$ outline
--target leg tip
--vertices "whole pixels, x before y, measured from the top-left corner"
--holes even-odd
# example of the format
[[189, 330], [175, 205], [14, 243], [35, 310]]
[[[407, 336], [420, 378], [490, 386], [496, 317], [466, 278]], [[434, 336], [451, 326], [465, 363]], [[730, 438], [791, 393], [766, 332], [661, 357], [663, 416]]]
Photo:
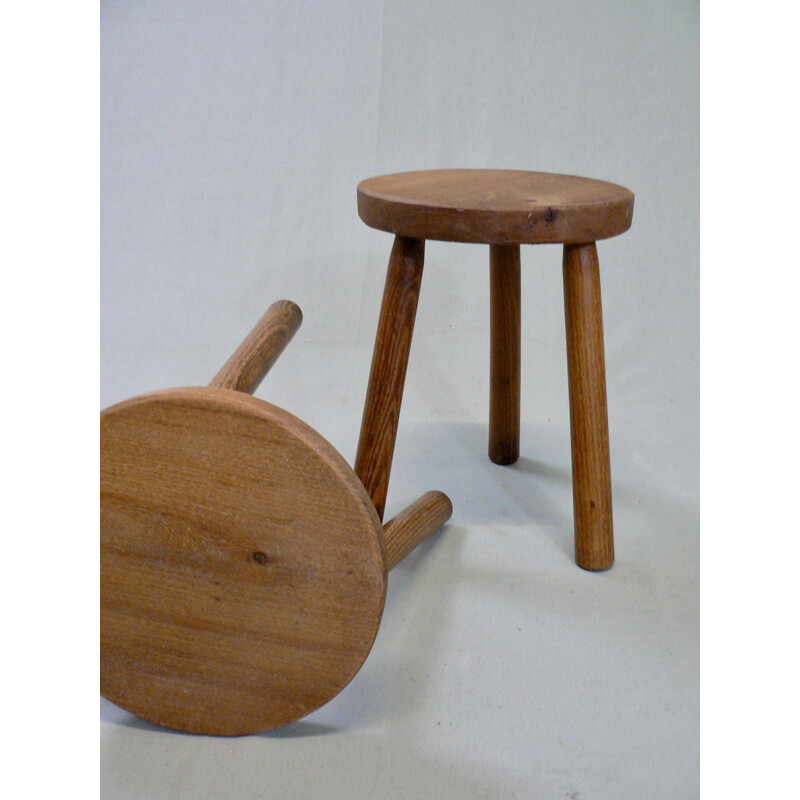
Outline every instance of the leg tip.
[[519, 460], [519, 449], [515, 447], [510, 448], [506, 447], [494, 447], [490, 445], [488, 452], [488, 456], [491, 461], [496, 464], [505, 466], [513, 464]]
[[586, 571], [593, 572], [602, 572], [611, 569], [614, 563], [614, 554], [613, 549], [598, 552], [597, 550], [587, 553], [576, 550], [575, 559], [577, 566]]
[[613, 567], [614, 561], [612, 558], [609, 562], [586, 562], [576, 561], [577, 566], [585, 571], [592, 572], [604, 572], [609, 570]]

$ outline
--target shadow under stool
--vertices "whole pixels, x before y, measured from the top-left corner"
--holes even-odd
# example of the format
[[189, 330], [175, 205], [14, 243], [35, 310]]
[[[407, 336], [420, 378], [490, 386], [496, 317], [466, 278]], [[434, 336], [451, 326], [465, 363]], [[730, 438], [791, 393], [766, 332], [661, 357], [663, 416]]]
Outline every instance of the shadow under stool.
[[614, 551], [608, 425], [599, 266], [595, 241], [622, 234], [631, 226], [634, 196], [628, 189], [611, 183], [568, 175], [506, 170], [436, 170], [385, 175], [362, 181], [358, 187], [358, 215], [368, 226], [395, 234], [384, 291], [354, 470], [383, 517], [423, 267], [425, 239], [490, 245], [490, 375], [489, 458], [497, 464], [512, 464], [519, 458], [521, 329], [520, 244], [563, 243], [563, 276], [571, 427], [575, 554], [577, 565], [588, 570], [603, 570], [613, 565]]

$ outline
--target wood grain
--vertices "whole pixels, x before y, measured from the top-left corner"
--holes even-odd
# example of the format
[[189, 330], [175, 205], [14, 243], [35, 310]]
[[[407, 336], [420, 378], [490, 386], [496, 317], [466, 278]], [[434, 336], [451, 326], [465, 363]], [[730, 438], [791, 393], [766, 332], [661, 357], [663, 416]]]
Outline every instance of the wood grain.
[[437, 491], [429, 491], [384, 525], [385, 545], [388, 570], [393, 568], [425, 539], [443, 526], [452, 515], [452, 503], [444, 493]]
[[296, 304], [288, 300], [280, 300], [272, 304], [251, 332], [214, 378], [209, 385], [243, 392], [253, 393], [276, 361], [301, 324], [302, 320], [302, 312]]
[[576, 563], [587, 570], [609, 569], [614, 560], [611, 480], [599, 263], [595, 243], [564, 246], [563, 271], [571, 429]]
[[423, 270], [424, 254], [424, 241], [397, 236], [390, 257], [379, 320], [354, 470], [372, 499], [379, 517], [383, 517], [394, 450], [404, 385]]
[[458, 169], [399, 173], [371, 178], [361, 182], [357, 189], [358, 212], [362, 220], [371, 227], [411, 238], [495, 244], [554, 243], [578, 243], [603, 239], [623, 233], [631, 225], [634, 196], [628, 189], [608, 182], [573, 176], [548, 173], [506, 170], [468, 170]]
[[101, 690], [105, 697], [149, 721], [186, 731], [231, 735], [269, 729], [302, 717], [334, 696], [352, 679], [368, 654], [378, 629], [385, 598], [387, 568], [379, 520], [367, 494], [346, 461], [315, 431], [288, 413], [248, 395], [212, 388], [170, 390], [136, 398], [108, 409], [101, 416]]
[[489, 441], [489, 457], [495, 464], [507, 465], [516, 462], [519, 457], [520, 425], [521, 304], [520, 245], [490, 245], [490, 370]]

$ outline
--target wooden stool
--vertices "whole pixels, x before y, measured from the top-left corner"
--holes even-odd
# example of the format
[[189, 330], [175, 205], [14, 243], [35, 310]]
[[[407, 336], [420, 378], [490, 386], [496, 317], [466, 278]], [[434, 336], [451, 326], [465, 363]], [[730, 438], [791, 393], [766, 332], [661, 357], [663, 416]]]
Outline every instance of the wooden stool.
[[385, 604], [387, 571], [449, 518], [452, 508], [446, 495], [431, 491], [383, 527], [366, 490], [340, 454], [312, 428], [282, 409], [250, 396], [301, 322], [300, 309], [283, 300], [273, 306], [208, 387], [161, 391], [130, 399], [101, 412], [101, 693], [116, 704], [149, 721], [188, 732], [231, 735], [267, 730], [298, 719], [329, 701], [352, 680], [372, 647]]
[[490, 244], [491, 338], [489, 456], [497, 464], [510, 464], [518, 460], [520, 415], [520, 244], [563, 243], [563, 269], [571, 426], [576, 562], [588, 571], [610, 568], [614, 560], [611, 489], [600, 285], [596, 241], [623, 233], [631, 226], [634, 196], [627, 188], [604, 182], [566, 175], [502, 170], [438, 170], [387, 175], [366, 180], [358, 185], [358, 214], [368, 226], [396, 234], [388, 269], [363, 417], [355, 470], [381, 515], [384, 508], [423, 267], [425, 239]]

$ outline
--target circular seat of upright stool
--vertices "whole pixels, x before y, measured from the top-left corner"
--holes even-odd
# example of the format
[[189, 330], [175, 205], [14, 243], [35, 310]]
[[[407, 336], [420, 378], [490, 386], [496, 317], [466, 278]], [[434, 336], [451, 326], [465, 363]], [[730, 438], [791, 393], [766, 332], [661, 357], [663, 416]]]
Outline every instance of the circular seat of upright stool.
[[451, 169], [399, 173], [366, 179], [358, 185], [358, 214], [368, 226], [409, 238], [487, 244], [582, 243], [609, 238], [625, 232], [631, 226], [634, 194], [624, 187], [603, 181], [568, 175], [527, 171], [480, 169]]

